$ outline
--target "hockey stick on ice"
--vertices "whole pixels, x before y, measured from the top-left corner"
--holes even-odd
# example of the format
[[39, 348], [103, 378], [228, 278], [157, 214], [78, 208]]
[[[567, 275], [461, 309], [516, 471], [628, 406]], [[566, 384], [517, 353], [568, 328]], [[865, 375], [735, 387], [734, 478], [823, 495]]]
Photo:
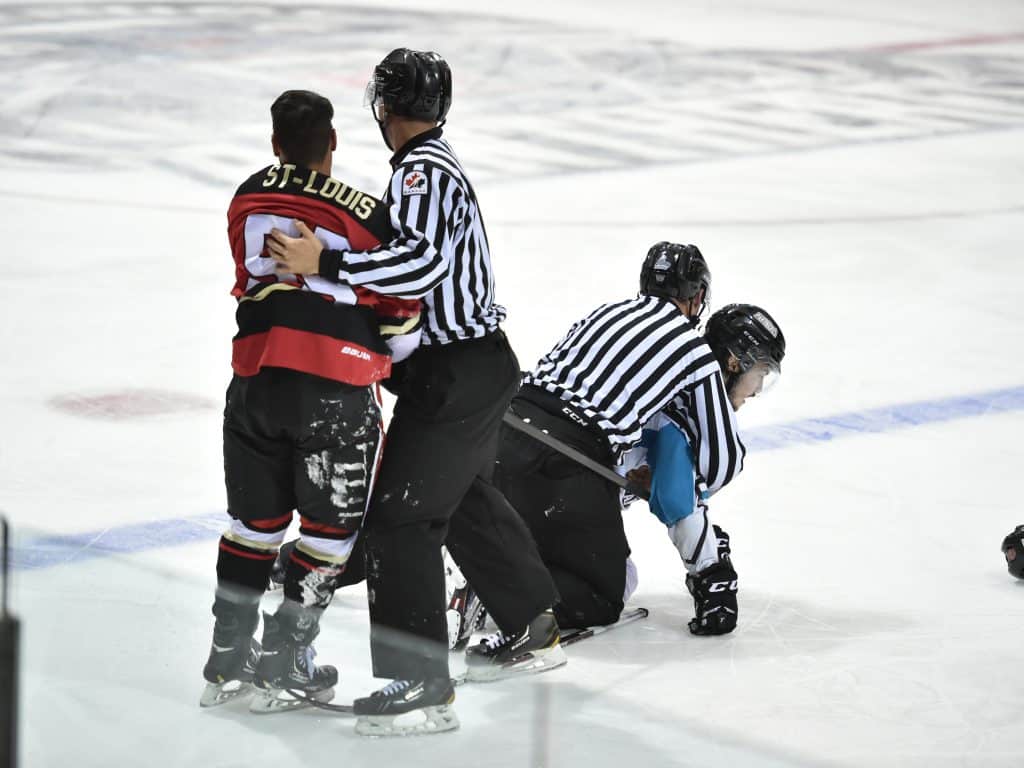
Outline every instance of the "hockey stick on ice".
[[[561, 646], [571, 645], [581, 641], [613, 630], [647, 617], [649, 613], [648, 609], [640, 607], [622, 613], [618, 621], [609, 625], [565, 630], [560, 641]], [[353, 715], [353, 705], [340, 705], [315, 701], [300, 691], [286, 689], [291, 696], [304, 701], [315, 708], [333, 712], [344, 715]], [[452, 678], [454, 686], [460, 686], [468, 681], [463, 673]]]
[[610, 625], [594, 626], [581, 629], [570, 629], [562, 633], [561, 645], [566, 646], [594, 636], [602, 634], [638, 620], [645, 618], [649, 615], [648, 609], [640, 607], [622, 613], [618, 621]]
[[[579, 629], [568, 629], [561, 633], [560, 645], [564, 647], [581, 641], [616, 629], [648, 616], [649, 612], [647, 608], [640, 607], [622, 613], [618, 621], [612, 624], [600, 626], [595, 626]], [[469, 682], [465, 672], [452, 678], [453, 685], [459, 686]]]
[[353, 705], [341, 705], [318, 701], [303, 692], [290, 689], [282, 689], [294, 698], [303, 701], [311, 707], [344, 715], [353, 715]]
[[610, 468], [601, 464], [542, 430], [525, 421], [511, 412], [507, 410], [503, 417], [504, 423], [510, 427], [527, 435], [570, 458], [604, 478], [637, 497], [648, 500], [649, 492], [644, 488], [619, 475]]

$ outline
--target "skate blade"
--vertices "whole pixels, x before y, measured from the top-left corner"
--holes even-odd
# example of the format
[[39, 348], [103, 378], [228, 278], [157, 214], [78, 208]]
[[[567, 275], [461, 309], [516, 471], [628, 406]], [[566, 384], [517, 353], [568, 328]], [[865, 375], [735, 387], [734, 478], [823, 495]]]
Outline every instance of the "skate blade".
[[373, 738], [424, 735], [456, 730], [460, 724], [453, 707], [449, 705], [442, 705], [422, 708], [398, 715], [360, 716], [355, 725], [355, 730], [357, 734]]
[[204, 708], [219, 706], [232, 700], [250, 694], [254, 688], [251, 683], [239, 681], [230, 681], [222, 684], [208, 683], [201, 696], [200, 706]]
[[[257, 688], [249, 707], [250, 712], [257, 714], [269, 714], [306, 708], [314, 706], [304, 698], [295, 698], [285, 690], [270, 688], [265, 689]], [[318, 702], [325, 703], [330, 702], [334, 696], [334, 687], [315, 692], [307, 693], [306, 696]]]
[[550, 649], [528, 653], [521, 657], [502, 665], [484, 665], [468, 667], [464, 679], [469, 682], [493, 682], [511, 677], [545, 672], [566, 665], [568, 658], [559, 644]]

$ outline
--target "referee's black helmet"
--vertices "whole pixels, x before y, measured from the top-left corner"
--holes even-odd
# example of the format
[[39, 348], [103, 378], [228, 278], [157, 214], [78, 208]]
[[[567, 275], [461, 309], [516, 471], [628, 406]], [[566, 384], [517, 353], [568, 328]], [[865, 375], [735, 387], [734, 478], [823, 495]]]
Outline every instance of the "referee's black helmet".
[[646, 255], [640, 277], [640, 294], [687, 301], [694, 299], [703, 289], [702, 308], [707, 305], [709, 299], [711, 276], [707, 263], [699, 249], [694, 245], [673, 243], [662, 241], [651, 247]]
[[367, 86], [364, 104], [374, 109], [376, 119], [380, 121], [379, 108], [386, 108], [391, 114], [429, 122], [443, 122], [451, 105], [452, 91], [451, 71], [445, 61], [438, 53], [415, 51], [405, 48], [398, 48], [391, 52], [375, 67], [373, 75]]

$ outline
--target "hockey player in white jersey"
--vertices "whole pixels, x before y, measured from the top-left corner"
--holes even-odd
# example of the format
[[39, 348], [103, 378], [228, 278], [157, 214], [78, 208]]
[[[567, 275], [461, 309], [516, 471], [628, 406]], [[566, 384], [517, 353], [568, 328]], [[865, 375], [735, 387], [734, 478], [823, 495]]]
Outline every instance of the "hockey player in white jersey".
[[[707, 304], [711, 274], [703, 255], [695, 245], [660, 242], [649, 248], [641, 270], [639, 296], [601, 305], [573, 325], [561, 340], [524, 377], [522, 387], [510, 406], [511, 414], [582, 454], [585, 459], [609, 467], [620, 465], [623, 456], [640, 443], [644, 425], [678, 398], [688, 398], [704, 406], [695, 411], [711, 487], [724, 486], [741, 469], [743, 453], [719, 364], [700, 333], [697, 321]], [[502, 432], [495, 482], [529, 527], [561, 596], [553, 611], [561, 629], [614, 624], [622, 612], [630, 550], [623, 524], [619, 486], [531, 435], [506, 427]], [[484, 599], [488, 611], [497, 610]]]
[[[736, 627], [738, 579], [732, 563], [729, 536], [719, 526], [710, 524], [707, 500], [718, 488], [709, 487], [701, 470], [701, 449], [692, 409], [684, 402], [674, 401], [645, 424], [640, 444], [625, 456], [621, 470], [635, 483], [649, 490], [649, 509], [667, 527], [668, 535], [680, 555], [687, 571], [686, 583], [695, 603], [695, 616], [689, 623], [690, 632], [701, 636], [729, 633]], [[747, 304], [732, 304], [714, 313], [706, 324], [705, 337], [722, 369], [730, 405], [734, 411], [772, 385], [780, 372], [786, 343], [777, 323], [762, 308]], [[624, 601], [637, 586], [636, 569], [627, 561], [627, 590]]]

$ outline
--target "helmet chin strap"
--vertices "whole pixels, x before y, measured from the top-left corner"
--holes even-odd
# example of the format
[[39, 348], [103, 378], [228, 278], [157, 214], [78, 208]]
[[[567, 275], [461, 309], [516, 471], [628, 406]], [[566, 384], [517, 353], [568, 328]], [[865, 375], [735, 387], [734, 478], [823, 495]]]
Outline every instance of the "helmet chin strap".
[[378, 120], [374, 114], [374, 119], [377, 124], [383, 140], [386, 146], [393, 151], [395, 148], [391, 146], [390, 142], [388, 140], [385, 129], [386, 120]]
[[[387, 120], [390, 116], [389, 114], [388, 117], [383, 120], [377, 120], [376, 116], [374, 118], [386, 146], [393, 151], [397, 149], [391, 145], [387, 138], [385, 129]], [[438, 127], [442, 127], [446, 124], [446, 119], [438, 123]], [[703, 312], [703, 305], [701, 310]]]

